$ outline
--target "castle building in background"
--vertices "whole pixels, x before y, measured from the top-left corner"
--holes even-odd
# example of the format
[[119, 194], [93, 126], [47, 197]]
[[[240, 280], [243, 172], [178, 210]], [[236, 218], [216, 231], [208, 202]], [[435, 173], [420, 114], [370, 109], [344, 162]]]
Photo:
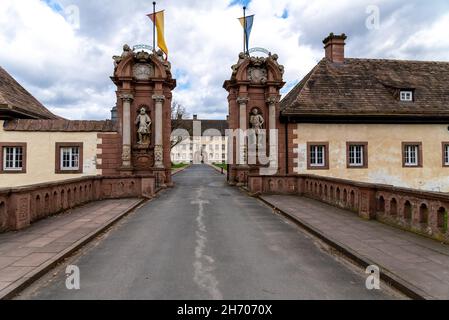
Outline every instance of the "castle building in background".
[[197, 115], [193, 115], [193, 119], [184, 119], [180, 120], [179, 127], [178, 129], [182, 129], [189, 133], [189, 136], [179, 139], [180, 142], [175, 145], [171, 151], [171, 158], [173, 163], [193, 163], [197, 164], [202, 163], [227, 163], [227, 152], [228, 154], [226, 131], [228, 128], [228, 120], [201, 120], [197, 118]]

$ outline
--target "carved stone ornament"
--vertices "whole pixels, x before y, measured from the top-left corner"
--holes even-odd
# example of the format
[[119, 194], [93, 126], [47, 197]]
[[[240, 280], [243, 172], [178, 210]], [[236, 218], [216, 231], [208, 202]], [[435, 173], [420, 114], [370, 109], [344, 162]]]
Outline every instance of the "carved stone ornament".
[[283, 76], [285, 70], [284, 66], [279, 64], [277, 60], [278, 60], [278, 55], [276, 54], [272, 54], [274, 55], [270, 55], [269, 58], [273, 60], [272, 61], [276, 64], [280, 71]]
[[234, 77], [237, 73], [240, 66], [245, 60], [246, 56], [247, 57], [245, 53], [241, 52], [239, 55], [239, 59], [237, 63], [231, 67], [232, 71], [232, 76]]
[[238, 97], [237, 100], [236, 100], [239, 105], [246, 105], [249, 101], [250, 99], [247, 97]]
[[156, 56], [161, 62], [164, 66], [166, 71], [170, 71], [171, 69], [171, 63], [167, 60], [164, 57], [164, 55], [163, 51], [159, 49], [160, 50], [156, 51]]
[[133, 50], [131, 49], [129, 45], [125, 44], [123, 47], [123, 51], [121, 55], [119, 56], [113, 56], [114, 63], [114, 67], [117, 68], [121, 61], [122, 61], [129, 56], [133, 54]]
[[250, 60], [250, 65], [248, 69], [248, 74], [247, 76], [249, 81], [254, 84], [264, 84], [267, 82], [268, 78], [268, 72], [266, 66], [266, 59], [262, 57], [251, 57]]
[[140, 51], [135, 54], [135, 58], [140, 62], [146, 62], [150, 61], [150, 53], [144, 51]]
[[124, 101], [122, 102], [127, 102], [131, 103], [134, 99], [134, 96], [131, 94], [123, 94], [119, 96], [121, 97], [120, 98]]
[[277, 102], [277, 97], [272, 97], [274, 96], [270, 97], [266, 100], [266, 103], [269, 105], [275, 105]]
[[153, 65], [146, 63], [139, 63], [134, 65], [133, 70], [133, 76], [138, 80], [148, 80], [152, 77], [154, 76], [154, 69]]
[[154, 157], [156, 164], [161, 163], [162, 163], [163, 159], [163, 147], [160, 145], [156, 145], [154, 149]]
[[130, 161], [131, 159], [131, 146], [127, 145], [125, 145], [123, 146], [122, 159], [124, 161]]
[[163, 95], [153, 95], [152, 97], [153, 101], [154, 99], [156, 103], [163, 103], [165, 100], [165, 96]]

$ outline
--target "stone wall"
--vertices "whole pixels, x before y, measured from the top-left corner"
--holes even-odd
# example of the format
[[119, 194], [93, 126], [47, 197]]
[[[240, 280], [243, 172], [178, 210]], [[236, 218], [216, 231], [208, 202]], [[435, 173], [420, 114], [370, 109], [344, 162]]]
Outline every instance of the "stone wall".
[[449, 200], [449, 194], [423, 191], [411, 189], [395, 187], [388, 185], [382, 185], [356, 182], [348, 180], [310, 175], [299, 175], [279, 176], [249, 176], [248, 188], [252, 194], [289, 194], [303, 196], [321, 201], [334, 206], [354, 212], [365, 219], [375, 219], [394, 226], [430, 237], [449, 244], [448, 220]]
[[116, 176], [103, 176], [85, 177], [81, 178], [16, 188], [0, 189], [0, 231], [17, 230], [25, 228], [35, 221], [77, 206], [93, 201], [114, 198], [124, 198], [133, 197], [150, 198], [154, 196], [155, 192], [155, 177], [151, 175], [146, 176], [134, 176], [130, 177]]

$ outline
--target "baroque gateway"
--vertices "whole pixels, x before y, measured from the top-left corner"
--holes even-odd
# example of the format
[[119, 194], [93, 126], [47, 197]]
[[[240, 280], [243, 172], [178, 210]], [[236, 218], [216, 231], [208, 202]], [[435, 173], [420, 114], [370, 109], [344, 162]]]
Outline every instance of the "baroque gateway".
[[[25, 298], [40, 298], [197, 299], [257, 298], [261, 299], [326, 298], [449, 298], [448, 258], [449, 162], [449, 63], [345, 57], [346, 35], [330, 33], [323, 41], [324, 51], [320, 60], [287, 94], [282, 95], [288, 68], [281, 64], [283, 57], [262, 48], [248, 49], [248, 24], [253, 20], [245, 12], [242, 24], [245, 31], [244, 46], [222, 87], [227, 93], [228, 117], [224, 120], [199, 119], [196, 113], [191, 120], [173, 112], [173, 93], [177, 85], [166, 45], [159, 52], [145, 45], [123, 46], [120, 54], [113, 56], [111, 67], [116, 103], [108, 120], [68, 120], [51, 112], [25, 89], [4, 68], [0, 70], [0, 242], [0, 298], [14, 298], [26, 286], [62, 261], [71, 272], [54, 272], [54, 280], [23, 292]], [[331, 254], [316, 248], [321, 241], [355, 261], [357, 265], [349, 268]], [[178, 314], [213, 315], [216, 310], [210, 307], [183, 305]], [[273, 214], [273, 210], [306, 229], [311, 234], [298, 233], [298, 228]], [[164, 29], [161, 11], [148, 15], [159, 29]], [[77, 256], [72, 255], [93, 238], [96, 245]], [[252, 305], [248, 310], [272, 310], [268, 305]], [[123, 217], [123, 222], [114, 229], [108, 229]]]

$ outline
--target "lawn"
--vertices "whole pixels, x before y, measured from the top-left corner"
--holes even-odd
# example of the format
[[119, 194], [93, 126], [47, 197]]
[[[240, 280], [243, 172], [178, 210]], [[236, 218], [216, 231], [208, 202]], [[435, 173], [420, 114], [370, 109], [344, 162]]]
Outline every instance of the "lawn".
[[172, 169], [177, 169], [186, 167], [189, 164], [183, 163], [172, 163]]
[[227, 164], [223, 163], [225, 164], [221, 163], [213, 163], [213, 165], [219, 168], [224, 168], [222, 169], [227, 170]]

